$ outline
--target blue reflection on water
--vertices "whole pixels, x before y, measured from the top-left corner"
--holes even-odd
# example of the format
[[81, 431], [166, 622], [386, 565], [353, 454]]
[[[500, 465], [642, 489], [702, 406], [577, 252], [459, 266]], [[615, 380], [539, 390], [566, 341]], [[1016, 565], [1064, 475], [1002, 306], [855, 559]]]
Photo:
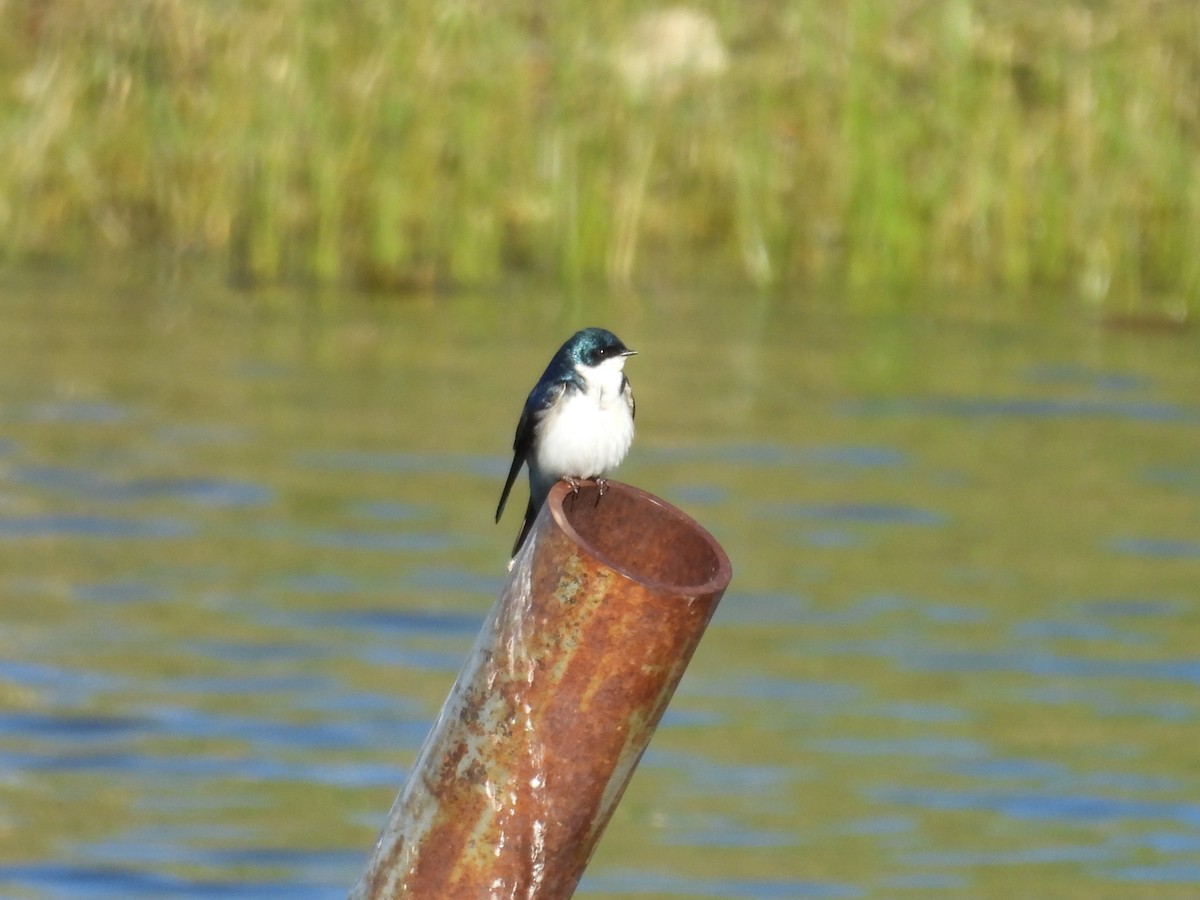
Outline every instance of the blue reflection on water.
[[67, 536], [108, 539], [166, 539], [190, 536], [195, 531], [190, 524], [181, 520], [166, 518], [121, 518], [82, 514], [52, 514], [6, 517], [0, 517], [0, 537], [16, 539], [58, 536]]
[[129, 681], [125, 678], [86, 669], [77, 669], [16, 660], [0, 660], [0, 681], [9, 686], [36, 691], [46, 704], [67, 705], [88, 702], [94, 694], [115, 689]]
[[444, 551], [463, 544], [464, 539], [456, 534], [445, 532], [423, 532], [381, 531], [362, 529], [322, 529], [298, 526], [282, 522], [275, 522], [251, 527], [247, 530], [251, 536], [261, 539], [293, 542], [300, 545], [320, 548], [374, 551], [408, 551], [417, 552]]
[[856, 469], [892, 468], [908, 464], [909, 456], [902, 451], [892, 447], [853, 445], [794, 447], [778, 444], [745, 443], [677, 446], [665, 449], [655, 448], [639, 448], [638, 456], [640, 463], [651, 464], [665, 462], [676, 464], [709, 462], [759, 466], [804, 467], [842, 467]]
[[960, 889], [968, 886], [970, 881], [965, 877], [948, 873], [924, 872], [893, 876], [884, 881], [885, 887], [906, 891], [920, 891]]
[[669, 492], [669, 498], [672, 503], [678, 506], [709, 506], [726, 502], [731, 495], [729, 489], [710, 484], [684, 484], [673, 487]]
[[423, 592], [429, 591], [460, 593], [481, 598], [492, 598], [498, 596], [504, 585], [506, 579], [499, 573], [503, 570], [498, 566], [496, 575], [486, 575], [460, 567], [436, 567], [418, 566], [410, 569], [404, 579], [405, 585]]
[[1093, 822], [1110, 820], [1121, 821], [1149, 819], [1173, 822], [1191, 827], [1200, 826], [1200, 804], [1174, 801], [1158, 801], [1088, 794], [1070, 794], [1022, 791], [925, 789], [908, 787], [886, 787], [872, 790], [872, 796], [885, 802], [940, 811], [985, 810], [1018, 819], [1061, 819]]
[[154, 479], [134, 479], [120, 487], [120, 498], [133, 500], [163, 498], [183, 500], [207, 506], [230, 507], [252, 507], [265, 505], [274, 499], [274, 492], [263, 485], [214, 479], [190, 478], [158, 478]]
[[373, 520], [390, 522], [405, 521], [412, 521], [428, 515], [430, 511], [415, 504], [373, 500], [353, 502], [350, 510], [352, 514]]
[[1140, 696], [1136, 699], [1129, 699], [1110, 689], [1093, 686], [1075, 687], [1053, 684], [1040, 684], [1027, 689], [1023, 694], [1030, 700], [1045, 706], [1062, 705], [1075, 705], [1090, 709], [1096, 715], [1140, 719], [1156, 719], [1166, 722], [1179, 722], [1193, 720], [1197, 714], [1193, 703], [1166, 699], [1156, 699]]
[[1149, 639], [1129, 632], [1110, 624], [1090, 621], [1060, 620], [1029, 620], [1015, 624], [1011, 630], [1019, 638], [1066, 639], [1072, 640], [1113, 641], [1124, 643], [1148, 643]]
[[584, 876], [578, 893], [585, 896], [591, 893], [638, 896], [655, 895], [667, 896], [686, 895], [703, 897], [742, 898], [749, 900], [788, 900], [792, 898], [841, 898], [864, 896], [856, 887], [842, 884], [799, 881], [696, 879], [640, 871], [624, 873], [618, 871]]
[[1099, 392], [1123, 392], [1147, 390], [1153, 386], [1153, 379], [1137, 373], [1101, 371], [1074, 364], [1052, 363], [1031, 365], [1024, 375], [1024, 380], [1034, 383], [1050, 384], [1089, 388]]
[[916, 820], [910, 816], [890, 815], [884, 815], [858, 819], [841, 829], [839, 833], [850, 835], [889, 835], [906, 834], [916, 830]]
[[18, 735], [45, 740], [61, 740], [74, 741], [119, 738], [144, 731], [149, 723], [146, 719], [128, 716], [103, 716], [78, 713], [51, 713], [25, 712], [25, 713], [0, 713], [0, 733], [7, 736]]
[[487, 477], [504, 476], [510, 462], [495, 456], [444, 453], [376, 452], [345, 450], [327, 450], [323, 451], [302, 451], [293, 455], [291, 464], [298, 467], [369, 472], [410, 472], [427, 473], [436, 472]]
[[795, 519], [811, 519], [823, 521], [877, 524], [899, 524], [929, 526], [944, 525], [949, 521], [948, 517], [935, 511], [897, 504], [864, 503], [809, 504], [797, 503], [774, 503], [759, 505], [756, 514], [769, 518], [790, 520]]
[[941, 416], [961, 418], [1095, 419], [1108, 418], [1132, 421], [1193, 424], [1200, 421], [1200, 411], [1170, 403], [1150, 401], [1119, 401], [1085, 398], [930, 397], [894, 399], [881, 398], [843, 403], [840, 409], [847, 415], [867, 417], [892, 416]]
[[[794, 618], [799, 622], [810, 624], [839, 624], [862, 623], [897, 613], [905, 613], [921, 619], [940, 624], [978, 623], [989, 620], [986, 611], [963, 605], [931, 602], [920, 598], [890, 593], [879, 593], [833, 607], [818, 607], [806, 604], [795, 612]], [[883, 655], [907, 654], [910, 648], [890, 644], [886, 639], [869, 645], [847, 645], [871, 653], [879, 652]]]
[[797, 778], [798, 772], [795, 768], [782, 766], [733, 764], [716, 762], [701, 755], [655, 748], [652, 744], [648, 749], [642, 762], [643, 766], [668, 770], [684, 775], [694, 789], [704, 786], [738, 794], [754, 791], [776, 791]]
[[1131, 836], [1124, 839], [1128, 842], [1137, 844], [1159, 852], [1170, 853], [1195, 853], [1200, 854], [1200, 834], [1193, 832], [1151, 832], [1137, 836]]
[[1167, 538], [1150, 538], [1126, 537], [1112, 540], [1109, 544], [1110, 548], [1120, 553], [1154, 558], [1173, 559], [1200, 559], [1200, 542]]
[[718, 610], [717, 625], [736, 624], [765, 624], [780, 625], [804, 621], [807, 600], [794, 594], [782, 592], [751, 592], [735, 590], [736, 582], [725, 595]]
[[1141, 478], [1146, 484], [1162, 487], [1168, 487], [1174, 490], [1194, 492], [1200, 491], [1200, 469], [1175, 466], [1160, 466], [1147, 466], [1141, 473]]
[[1111, 617], [1156, 618], [1176, 616], [1180, 610], [1180, 604], [1164, 599], [1129, 597], [1125, 598], [1099, 599], [1087, 601], [1082, 604], [1082, 613]]
[[1122, 867], [1115, 870], [1110, 874], [1124, 881], [1141, 882], [1200, 884], [1200, 863], [1184, 861], [1155, 865]]
[[732, 847], [784, 847], [795, 846], [798, 842], [796, 836], [777, 831], [754, 830], [736, 827], [716, 816], [713, 821], [706, 823], [704, 827], [696, 829], [689, 829], [675, 824], [669, 834], [664, 835], [661, 842], [664, 846]]
[[853, 549], [862, 547], [866, 542], [860, 534], [848, 531], [833, 529], [812, 529], [803, 531], [797, 536], [800, 543], [814, 548], [827, 549]]
[[317, 626], [329, 625], [341, 628], [362, 629], [375, 633], [409, 634], [422, 632], [455, 636], [475, 635], [483, 622], [484, 612], [367, 608], [340, 610], [335, 613], [306, 613], [301, 617]]
[[1017, 779], [1033, 779], [1046, 780], [1066, 777], [1068, 771], [1062, 764], [1027, 758], [1011, 757], [988, 757], [955, 763], [951, 771], [966, 775], [992, 779], [1012, 780]]
[[972, 868], [980, 866], [1094, 862], [1104, 861], [1112, 854], [1110, 848], [1087, 845], [1053, 845], [1006, 850], [986, 851], [930, 851], [905, 854], [902, 859], [905, 864], [923, 867], [965, 867]]
[[365, 662], [382, 667], [393, 668], [405, 668], [435, 672], [453, 673], [460, 670], [467, 648], [457, 648], [450, 650], [438, 650], [409, 646], [392, 646], [388, 647], [374, 646], [360, 652], [359, 657]]
[[940, 704], [913, 702], [898, 702], [894, 703], [872, 705], [863, 711], [869, 716], [911, 722], [941, 723], [960, 722], [969, 718], [967, 711], [956, 707]]
[[[210, 783], [214, 780], [227, 779], [238, 781], [299, 782], [353, 788], [390, 788], [403, 783], [406, 772], [399, 766], [357, 761], [344, 762], [326, 761], [318, 764], [300, 759], [281, 760], [277, 752], [267, 755], [242, 752], [232, 756], [228, 751], [194, 752], [182, 757], [176, 751], [142, 752], [132, 749], [95, 748], [65, 748], [58, 752], [48, 749], [35, 753], [0, 753], [0, 763], [23, 772], [108, 773], [137, 776], [141, 791], [176, 790], [185, 782], [201, 786], [205, 791], [188, 800], [188, 806], [201, 806], [205, 801], [215, 809], [224, 809], [232, 800]], [[395, 732], [395, 748], [414, 752], [424, 735], [423, 725], [421, 735], [413, 742], [404, 731]], [[378, 740], [393, 739], [393, 732], [379, 734]], [[175, 799], [168, 804], [176, 808], [182, 801]]]
[[162, 874], [148, 870], [108, 864], [46, 863], [38, 865], [0, 866], [0, 883], [15, 883], [29, 888], [52, 891], [54, 896], [66, 900], [118, 900], [131, 897], [148, 897], [166, 900], [191, 900], [195, 898], [221, 898], [227, 900], [271, 900], [275, 898], [294, 898], [298, 900], [331, 900], [345, 897], [345, 884], [322, 883], [319, 878], [289, 879], [272, 876], [263, 881], [204, 879], [189, 879]]
[[979, 742], [968, 739], [945, 738], [932, 736], [871, 739], [839, 738], [815, 742], [815, 746], [832, 753], [866, 757], [883, 757], [912, 756], [927, 759], [955, 759], [984, 757], [990, 752], [987, 746]]
[[73, 595], [82, 601], [105, 603], [139, 603], [164, 599], [165, 590], [152, 584], [136, 581], [116, 581], [76, 585], [72, 590]]
[[362, 594], [368, 588], [361, 579], [332, 572], [316, 572], [312, 573], [290, 574], [279, 579], [279, 587], [283, 590], [294, 593], [326, 595], [353, 594]]
[[1069, 676], [1089, 678], [1138, 679], [1200, 684], [1200, 658], [1130, 660], [1126, 659], [1107, 659], [1059, 654], [1035, 648], [1027, 650], [980, 652], [928, 651], [917, 654], [895, 654], [897, 664], [917, 671], [1008, 671], [1047, 676]]
[[135, 478], [123, 480], [102, 476], [90, 471], [59, 466], [40, 465], [16, 467], [9, 476], [15, 483], [50, 491], [66, 493], [81, 499], [109, 502], [134, 502], [165, 498], [216, 507], [253, 507], [269, 503], [275, 495], [269, 488], [254, 483], [195, 477], [177, 478]]
[[751, 698], [776, 701], [800, 701], [818, 704], [834, 703], [842, 704], [861, 696], [859, 687], [827, 681], [743, 676], [717, 680], [699, 676], [686, 679], [680, 687], [680, 696], [692, 695], [709, 698]]
[[115, 403], [99, 401], [48, 401], [21, 407], [9, 407], [0, 411], [0, 418], [9, 421], [23, 421], [43, 423], [65, 423], [83, 425], [93, 424], [110, 425], [126, 421], [133, 417], [125, 407]]
[[[160, 707], [155, 713], [154, 726], [146, 732], [178, 738], [229, 739], [260, 749], [298, 747], [313, 749], [352, 749], [370, 746], [370, 741], [380, 738], [379, 723], [363, 717], [339, 716], [310, 721], [290, 721], [259, 715], [239, 715], [227, 713], [211, 713], [195, 709], [183, 710]], [[423, 735], [428, 723], [414, 722], [408, 736], [418, 729]], [[390, 746], [394, 743], [384, 743], [379, 746]], [[393, 732], [393, 741], [398, 735]]]

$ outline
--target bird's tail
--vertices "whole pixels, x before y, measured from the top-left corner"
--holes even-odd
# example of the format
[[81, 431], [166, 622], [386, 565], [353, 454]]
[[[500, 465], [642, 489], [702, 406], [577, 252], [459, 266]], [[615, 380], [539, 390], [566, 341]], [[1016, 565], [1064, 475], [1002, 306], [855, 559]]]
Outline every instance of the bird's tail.
[[512, 556], [515, 557], [523, 545], [526, 538], [530, 531], [540, 509], [540, 504], [535, 504], [534, 498], [531, 496], [528, 503], [522, 527], [514, 545], [512, 551]]

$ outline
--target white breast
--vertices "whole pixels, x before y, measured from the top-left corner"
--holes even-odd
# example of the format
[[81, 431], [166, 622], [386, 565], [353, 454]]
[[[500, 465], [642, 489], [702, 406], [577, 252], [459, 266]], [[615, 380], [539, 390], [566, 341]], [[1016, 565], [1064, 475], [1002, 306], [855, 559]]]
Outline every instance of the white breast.
[[535, 464], [543, 476], [556, 480], [562, 477], [593, 478], [604, 476], [621, 462], [630, 448], [634, 434], [634, 423], [630, 404], [622, 392], [624, 356], [605, 361], [595, 368], [578, 367], [587, 386], [585, 391], [572, 391], [540, 422]]

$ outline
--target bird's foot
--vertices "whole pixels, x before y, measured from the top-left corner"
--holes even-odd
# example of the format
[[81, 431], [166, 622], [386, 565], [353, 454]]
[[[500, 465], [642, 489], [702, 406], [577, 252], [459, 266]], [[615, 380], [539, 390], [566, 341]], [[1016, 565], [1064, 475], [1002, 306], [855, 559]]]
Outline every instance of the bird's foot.
[[571, 476], [563, 476], [562, 480], [566, 481], [570, 488], [571, 493], [574, 497], [578, 495], [582, 484], [580, 480]]
[[597, 486], [597, 490], [596, 505], [598, 505], [600, 498], [604, 496], [610, 486], [607, 479], [602, 477], [598, 477], [594, 479]]

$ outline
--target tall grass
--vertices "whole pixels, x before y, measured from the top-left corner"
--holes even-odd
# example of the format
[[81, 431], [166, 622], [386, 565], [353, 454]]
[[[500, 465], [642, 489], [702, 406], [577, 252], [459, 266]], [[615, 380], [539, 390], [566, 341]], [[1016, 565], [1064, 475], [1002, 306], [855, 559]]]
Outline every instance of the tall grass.
[[233, 276], [248, 280], [309, 279], [399, 288], [492, 281], [516, 270], [571, 281], [635, 279], [647, 273], [736, 271], [755, 284], [818, 280], [899, 295], [923, 288], [1072, 293], [1117, 306], [1148, 302], [1196, 305], [1200, 288], [1200, 6], [1168, 0], [1062, 0], [865, 0], [703, 4], [727, 51], [727, 64], [701, 72], [630, 74], [629, 55], [655, 53], [654, 32], [637, 31], [643, 4], [385, 0], [230, 3], [213, 0], [8, 0], [0, 10], [0, 244], [11, 259], [84, 254], [145, 245], [226, 254]]

